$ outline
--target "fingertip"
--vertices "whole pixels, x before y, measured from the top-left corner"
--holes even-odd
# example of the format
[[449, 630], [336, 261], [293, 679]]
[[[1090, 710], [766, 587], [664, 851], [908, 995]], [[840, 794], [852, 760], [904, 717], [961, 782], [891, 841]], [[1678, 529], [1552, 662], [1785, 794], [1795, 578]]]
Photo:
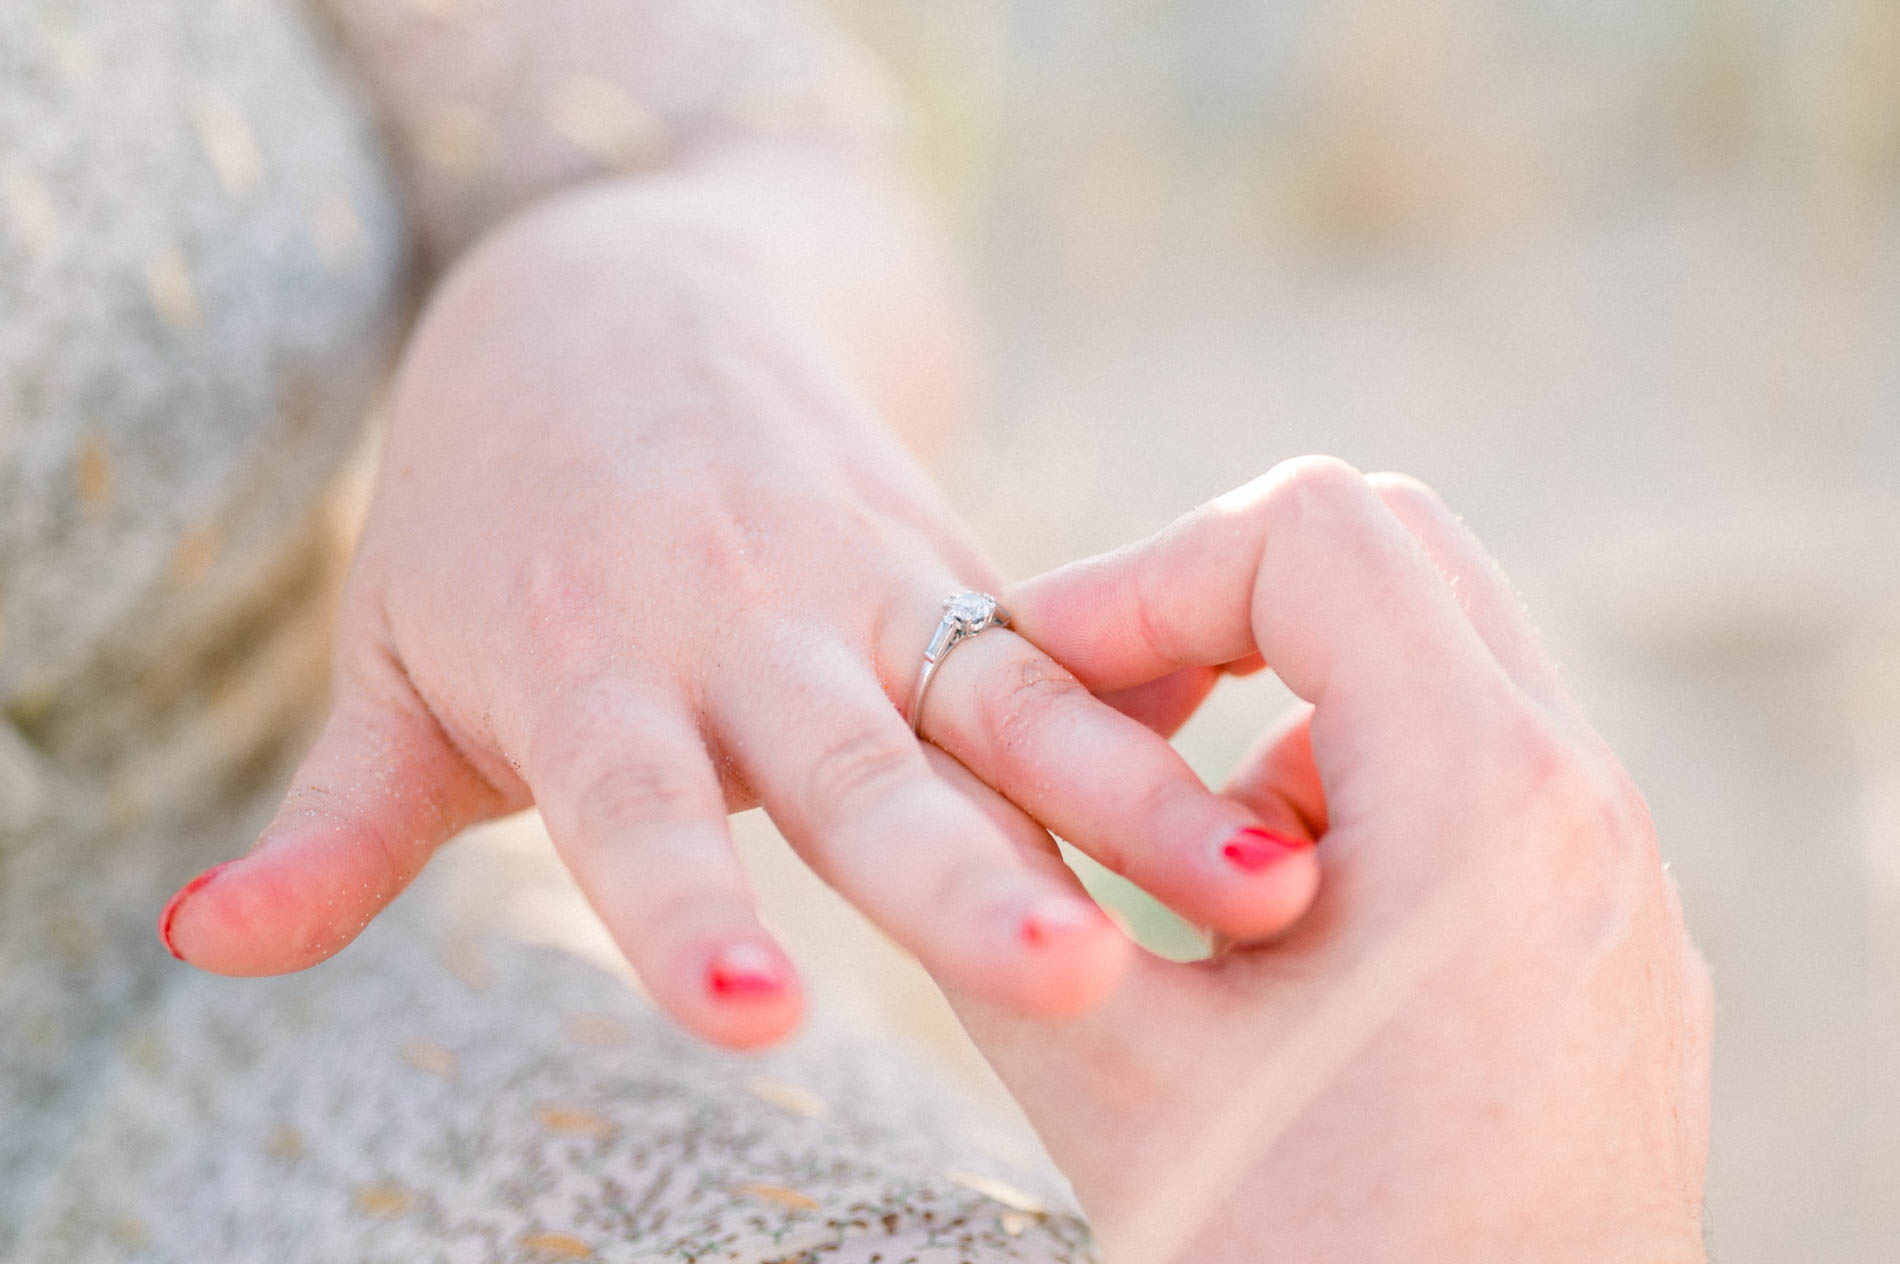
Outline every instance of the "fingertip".
[[160, 939], [175, 957], [207, 972], [238, 977], [266, 976], [294, 972], [323, 962], [353, 940], [393, 896], [381, 871], [363, 869], [358, 851], [345, 842], [330, 838], [285, 840], [268, 835], [250, 855], [214, 866], [177, 891], [160, 916]]
[[1261, 826], [1251, 825], [1237, 830], [1221, 844], [1220, 853], [1222, 860], [1233, 870], [1246, 875], [1257, 875], [1276, 868], [1284, 861], [1312, 849], [1312, 840], [1299, 835], [1277, 832]]
[[780, 1042], [796, 1030], [804, 1014], [804, 996], [796, 968], [778, 945], [760, 932], [695, 944], [679, 954], [663, 980], [648, 980], [648, 986], [664, 1009], [686, 1029], [715, 1044], [738, 1051], [756, 1050]]
[[1015, 914], [1013, 942], [1002, 945], [1007, 955], [978, 986], [993, 999], [1026, 1015], [1049, 1018], [1071, 1017], [1090, 1010], [1114, 991], [1133, 959], [1133, 945], [1092, 901], [1067, 891], [1039, 895]]
[[1218, 848], [1219, 863], [1228, 871], [1219, 909], [1210, 924], [1223, 938], [1240, 943], [1260, 943], [1284, 933], [1302, 917], [1317, 895], [1322, 873], [1313, 840], [1301, 833], [1248, 826], [1231, 835]]
[[498, 807], [494, 791], [476, 775], [413, 696], [402, 704], [374, 701], [358, 688], [347, 688], [295, 775], [274, 820], [247, 856], [209, 869], [176, 893], [159, 917], [160, 940], [175, 957], [213, 973], [242, 976], [282, 974], [316, 965], [349, 944], [420, 870], [436, 847], [463, 827]]
[[234, 862], [226, 861], [210, 867], [181, 887], [167, 902], [160, 914], [157, 925], [158, 935], [161, 943], [174, 958], [183, 961], [191, 961], [178, 947], [175, 925], [182, 907]]
[[1277, 938], [1291, 930], [1305, 915], [1317, 898], [1322, 878], [1322, 869], [1316, 852], [1309, 850], [1283, 862], [1273, 873], [1260, 892], [1257, 907], [1258, 922], [1245, 936], [1245, 942], [1260, 943]]
[[1028, 950], [1024, 964], [1024, 1010], [1053, 1020], [1076, 1016], [1106, 1001], [1134, 961], [1134, 947], [1104, 912], [1087, 901], [1068, 895], [1036, 904], [1022, 920], [1022, 942]]
[[1047, 831], [940, 748], [925, 748], [935, 771], [978, 808], [1014, 850], [1021, 867], [979, 868], [965, 886], [968, 913], [957, 921], [968, 929], [961, 935], [914, 945], [927, 968], [947, 987], [1025, 1015], [1064, 1017], [1087, 1011], [1112, 993], [1134, 959], [1134, 945], [1102, 910], [1084, 894]]

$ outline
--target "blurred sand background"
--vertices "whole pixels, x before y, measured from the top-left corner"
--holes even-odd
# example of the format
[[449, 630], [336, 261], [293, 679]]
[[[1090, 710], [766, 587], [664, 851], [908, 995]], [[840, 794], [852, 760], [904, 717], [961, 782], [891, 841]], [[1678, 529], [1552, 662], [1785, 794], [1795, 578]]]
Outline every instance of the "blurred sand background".
[[[1720, 994], [1709, 1225], [1722, 1264], [1900, 1260], [1900, 6], [1889, 0], [1519, 0], [1355, 0], [1267, 5], [1236, 0], [831, 0], [841, 17], [879, 51], [916, 106], [924, 179], [941, 200], [991, 327], [994, 397], [945, 478], [1008, 573], [1021, 575], [1129, 540], [1288, 456], [1314, 450], [1423, 476], [1463, 512], [1518, 580], [1579, 696], [1644, 786]], [[901, 1022], [974, 1080], [983, 1075], [932, 993], [786, 857], [753, 813], [736, 822], [770, 907], [807, 966], [877, 973], [863, 1004]], [[1202, 774], [1217, 781], [1284, 696], [1259, 679], [1226, 687], [1180, 741]], [[563, 919], [523, 890], [522, 930]]]

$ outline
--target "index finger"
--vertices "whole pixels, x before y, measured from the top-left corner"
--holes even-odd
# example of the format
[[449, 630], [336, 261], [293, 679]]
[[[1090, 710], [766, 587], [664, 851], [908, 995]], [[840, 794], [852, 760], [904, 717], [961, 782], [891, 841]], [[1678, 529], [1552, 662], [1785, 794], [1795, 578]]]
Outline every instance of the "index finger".
[[1321, 716], [1355, 714], [1370, 727], [1430, 745], [1443, 743], [1446, 706], [1476, 688], [1510, 684], [1424, 549], [1356, 470], [1330, 458], [1301, 458], [1195, 510], [1152, 538], [1122, 551], [1069, 566], [1021, 586], [1008, 597], [1020, 629], [1095, 691], [1126, 689], [1183, 668], [1232, 662], [1258, 650], [1292, 692], [1315, 704]]

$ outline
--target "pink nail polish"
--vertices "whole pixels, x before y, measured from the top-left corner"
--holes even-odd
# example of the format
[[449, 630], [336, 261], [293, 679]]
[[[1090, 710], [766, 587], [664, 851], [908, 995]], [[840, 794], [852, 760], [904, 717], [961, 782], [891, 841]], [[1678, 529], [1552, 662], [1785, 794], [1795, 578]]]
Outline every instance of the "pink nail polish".
[[1046, 947], [1093, 924], [1103, 916], [1095, 906], [1077, 899], [1061, 896], [1047, 896], [1037, 902], [1024, 917], [1021, 924], [1021, 937], [1029, 946], [1039, 948]]
[[725, 1000], [760, 999], [781, 993], [786, 985], [786, 973], [778, 958], [757, 944], [741, 943], [727, 946], [715, 955], [708, 970], [708, 986], [715, 997]]
[[1313, 845], [1310, 841], [1292, 838], [1256, 827], [1249, 827], [1238, 832], [1222, 846], [1222, 855], [1235, 867], [1250, 873], [1262, 871], [1290, 854], [1307, 850]]
[[176, 915], [186, 900], [205, 887], [223, 870], [235, 862], [227, 861], [208, 868], [175, 893], [162, 912], [159, 924], [159, 932], [162, 943], [175, 958], [184, 960], [172, 942], [172, 930]]

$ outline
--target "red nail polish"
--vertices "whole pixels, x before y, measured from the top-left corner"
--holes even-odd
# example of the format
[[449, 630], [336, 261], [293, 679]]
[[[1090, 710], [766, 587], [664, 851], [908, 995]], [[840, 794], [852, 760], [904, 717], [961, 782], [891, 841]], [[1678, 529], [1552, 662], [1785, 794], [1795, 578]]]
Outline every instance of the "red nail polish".
[[173, 896], [162, 911], [159, 926], [159, 934], [164, 945], [176, 959], [184, 960], [172, 942], [172, 930], [175, 917], [186, 900], [206, 886], [223, 870], [235, 862], [227, 861], [209, 868], [190, 881]]
[[778, 994], [784, 990], [786, 983], [785, 971], [775, 956], [757, 945], [743, 943], [728, 946], [715, 955], [708, 971], [708, 985], [714, 996], [724, 1000], [758, 999]]
[[1029, 946], [1039, 948], [1045, 947], [1088, 926], [1102, 916], [1094, 906], [1077, 899], [1060, 896], [1050, 896], [1038, 901], [1024, 917], [1021, 924], [1021, 936]]
[[1306, 850], [1312, 846], [1311, 841], [1287, 837], [1255, 826], [1238, 831], [1222, 848], [1222, 855], [1235, 867], [1248, 872], [1257, 872], [1263, 870], [1290, 854]]

